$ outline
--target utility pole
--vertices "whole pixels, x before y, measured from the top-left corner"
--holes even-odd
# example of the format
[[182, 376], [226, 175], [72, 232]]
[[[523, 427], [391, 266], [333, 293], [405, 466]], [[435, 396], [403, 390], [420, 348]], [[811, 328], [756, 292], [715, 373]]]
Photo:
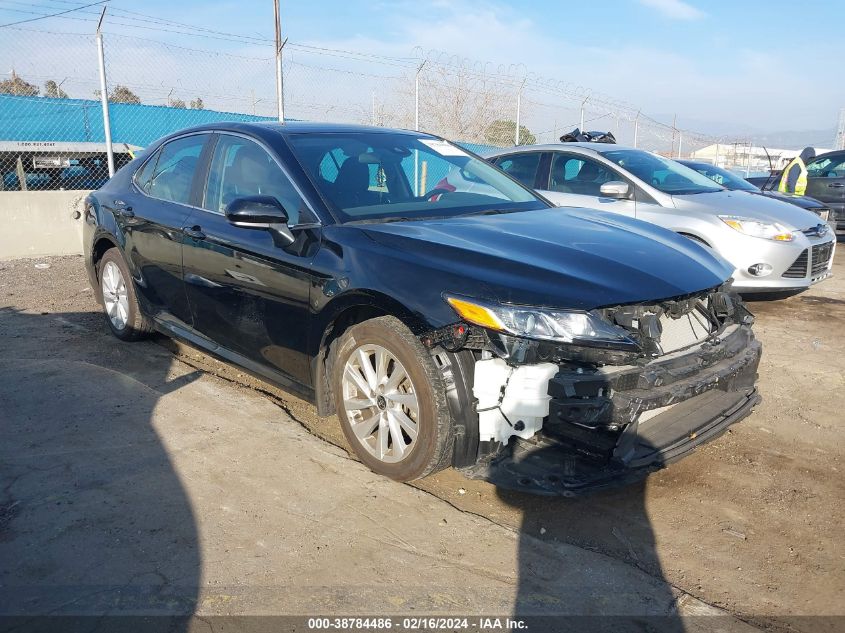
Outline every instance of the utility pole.
[[682, 158], [682, 150], [683, 134], [682, 130], [679, 130], [678, 152], [677, 156], [679, 159]]
[[282, 62], [282, 51], [284, 44], [281, 38], [281, 25], [279, 0], [274, 0], [275, 45], [276, 83], [276, 90], [278, 117], [279, 123], [284, 123], [284, 108], [283, 85]]
[[99, 68], [100, 95], [102, 111], [104, 131], [104, 138], [106, 146], [108, 172], [110, 178], [114, 176], [115, 171], [114, 158], [111, 134], [106, 75], [105, 65], [103, 40], [101, 28], [106, 12], [106, 7], [103, 8], [96, 30], [96, 40]]

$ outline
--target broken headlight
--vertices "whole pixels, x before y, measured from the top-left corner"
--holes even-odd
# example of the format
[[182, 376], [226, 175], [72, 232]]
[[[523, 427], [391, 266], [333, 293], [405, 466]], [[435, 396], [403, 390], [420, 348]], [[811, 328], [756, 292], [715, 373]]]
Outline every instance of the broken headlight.
[[461, 297], [446, 296], [446, 300], [463, 320], [488, 329], [521, 337], [589, 346], [614, 347], [626, 349], [638, 349], [639, 345], [622, 329], [606, 321], [593, 312], [553, 310], [545, 308], [499, 304]]

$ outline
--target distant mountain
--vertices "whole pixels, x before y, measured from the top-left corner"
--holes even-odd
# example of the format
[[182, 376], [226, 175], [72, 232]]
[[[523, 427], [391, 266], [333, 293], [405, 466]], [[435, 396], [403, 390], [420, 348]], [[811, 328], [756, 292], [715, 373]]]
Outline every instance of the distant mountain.
[[826, 148], [833, 148], [836, 133], [836, 129], [832, 127], [828, 129], [796, 131], [785, 131], [762, 134], [758, 133], [751, 135], [754, 144], [783, 149], [793, 149], [798, 150], [808, 146]]

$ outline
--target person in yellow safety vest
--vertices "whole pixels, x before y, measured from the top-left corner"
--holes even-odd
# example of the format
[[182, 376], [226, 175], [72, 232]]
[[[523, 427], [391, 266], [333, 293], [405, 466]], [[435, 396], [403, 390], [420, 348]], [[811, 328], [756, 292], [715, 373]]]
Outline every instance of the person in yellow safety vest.
[[805, 165], [815, 157], [815, 150], [811, 147], [807, 147], [785, 167], [782, 173], [778, 189], [780, 193], [802, 196], [806, 193], [808, 173]]

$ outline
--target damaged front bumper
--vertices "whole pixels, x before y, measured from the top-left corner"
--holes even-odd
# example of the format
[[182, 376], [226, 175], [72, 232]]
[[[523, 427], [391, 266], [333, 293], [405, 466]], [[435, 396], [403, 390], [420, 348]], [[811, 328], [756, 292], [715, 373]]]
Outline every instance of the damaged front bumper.
[[[511, 355], [506, 364], [501, 354], [482, 351], [504, 349], [492, 336], [485, 345], [470, 343], [477, 351], [448, 355], [453, 359], [440, 361], [458, 431], [455, 465], [471, 478], [482, 478], [503, 488], [567, 496], [636, 479], [686, 455], [700, 445], [722, 434], [729, 426], [746, 417], [760, 400], [755, 386], [762, 347], [750, 328], [754, 318], [738, 304], [736, 314], [700, 343], [647, 359], [607, 355], [611, 362], [591, 363], [580, 354], [578, 362], [571, 362], [550, 348], [532, 344], [521, 350], [518, 361]], [[470, 386], [475, 397], [467, 397]]]
[[470, 478], [483, 478], [500, 487], [542, 493], [568, 496], [637, 479], [683, 457], [698, 446], [719, 436], [731, 425], [746, 417], [761, 399], [754, 387], [762, 348], [748, 326], [735, 325], [716, 341], [704, 344], [697, 350], [668, 355], [641, 367], [611, 367], [589, 374], [563, 369], [549, 382], [549, 413], [540, 432], [527, 439], [516, 438], [500, 451], [494, 452], [462, 470]]

